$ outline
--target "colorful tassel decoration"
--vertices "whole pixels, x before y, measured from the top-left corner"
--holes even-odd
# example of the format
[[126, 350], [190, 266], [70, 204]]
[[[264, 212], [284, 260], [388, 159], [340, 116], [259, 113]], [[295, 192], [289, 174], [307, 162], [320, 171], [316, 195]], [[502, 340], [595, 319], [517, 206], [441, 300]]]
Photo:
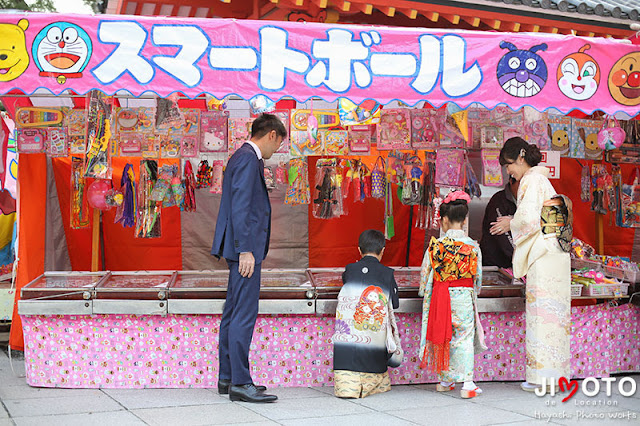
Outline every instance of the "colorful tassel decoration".
[[133, 227], [135, 223], [136, 201], [135, 175], [134, 173], [133, 164], [127, 163], [123, 171], [121, 179], [121, 186], [124, 198], [124, 202], [118, 208], [116, 223], [121, 223], [123, 227]]

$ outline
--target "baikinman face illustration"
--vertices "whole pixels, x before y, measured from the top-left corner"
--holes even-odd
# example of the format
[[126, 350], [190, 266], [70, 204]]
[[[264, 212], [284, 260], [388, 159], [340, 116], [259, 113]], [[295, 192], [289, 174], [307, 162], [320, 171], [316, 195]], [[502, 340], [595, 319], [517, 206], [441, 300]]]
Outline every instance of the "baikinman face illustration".
[[35, 64], [41, 70], [40, 75], [55, 77], [61, 85], [68, 78], [77, 78], [82, 77], [82, 72], [88, 63], [92, 52], [92, 44], [88, 35], [80, 26], [67, 22], [57, 22], [48, 25], [40, 31], [34, 40], [32, 47], [32, 54]]
[[587, 43], [577, 52], [565, 57], [560, 64], [557, 71], [557, 76], [558, 86], [562, 93], [569, 98], [575, 100], [585, 100], [591, 98], [596, 92], [600, 82], [600, 71], [599, 66], [594, 58], [584, 52], [591, 47]]
[[546, 50], [547, 46], [545, 43], [531, 47], [529, 50], [521, 50], [511, 43], [502, 40], [499, 46], [510, 50], [499, 61], [496, 72], [498, 81], [504, 91], [513, 96], [521, 98], [534, 96], [540, 92], [546, 83], [547, 77], [547, 67], [542, 57], [535, 53], [540, 50]]

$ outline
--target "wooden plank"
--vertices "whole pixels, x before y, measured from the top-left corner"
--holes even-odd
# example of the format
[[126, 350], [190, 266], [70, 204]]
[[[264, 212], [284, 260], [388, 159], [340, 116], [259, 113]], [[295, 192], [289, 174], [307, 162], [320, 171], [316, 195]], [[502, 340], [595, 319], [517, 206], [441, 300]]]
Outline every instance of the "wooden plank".
[[93, 210], [92, 239], [91, 264], [91, 272], [95, 272], [99, 270], [100, 246], [100, 229], [101, 211], [95, 207]]

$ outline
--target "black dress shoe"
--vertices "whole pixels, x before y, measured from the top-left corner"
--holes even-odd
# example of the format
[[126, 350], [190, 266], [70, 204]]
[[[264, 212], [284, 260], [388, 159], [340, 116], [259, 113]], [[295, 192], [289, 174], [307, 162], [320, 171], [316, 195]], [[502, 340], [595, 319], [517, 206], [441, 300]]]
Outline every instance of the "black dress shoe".
[[258, 390], [256, 386], [252, 384], [247, 384], [245, 385], [231, 385], [229, 389], [229, 399], [232, 401], [241, 401], [255, 403], [260, 403], [273, 402], [277, 400], [277, 396], [265, 394]]
[[[229, 388], [231, 384], [230, 380], [223, 379], [219, 379], [218, 384], [218, 393], [222, 395], [225, 395], [229, 393]], [[255, 385], [256, 389], [263, 392], [267, 390], [268, 389], [264, 386], [260, 385]]]

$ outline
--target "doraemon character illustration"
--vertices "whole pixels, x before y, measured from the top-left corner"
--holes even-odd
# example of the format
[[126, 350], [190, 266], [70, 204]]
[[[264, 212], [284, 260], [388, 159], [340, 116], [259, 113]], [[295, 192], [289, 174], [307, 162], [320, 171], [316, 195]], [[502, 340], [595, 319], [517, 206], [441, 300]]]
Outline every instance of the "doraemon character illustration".
[[547, 50], [547, 44], [543, 43], [532, 47], [528, 50], [520, 50], [510, 42], [502, 41], [499, 46], [510, 50], [500, 60], [497, 67], [497, 75], [498, 81], [505, 92], [513, 96], [522, 98], [534, 96], [540, 92], [546, 83], [548, 73], [546, 64], [542, 58], [536, 52], [540, 50]]
[[32, 54], [35, 64], [40, 70], [40, 76], [55, 77], [59, 84], [64, 84], [67, 78], [80, 78], [92, 55], [92, 42], [85, 30], [75, 24], [67, 22], [55, 22], [44, 27], [36, 36], [32, 45]]
[[14, 80], [25, 72], [30, 62], [30, 60], [26, 45], [25, 36], [25, 32], [29, 25], [28, 19], [21, 19], [17, 25], [9, 23], [0, 23], [0, 81], [5, 82]]
[[569, 149], [569, 136], [568, 132], [566, 128], [560, 129], [554, 131], [550, 125], [547, 125], [548, 134], [551, 141], [551, 146], [552, 150], [561, 152], [561, 154], [566, 154]]
[[636, 51], [628, 54], [619, 59], [612, 67], [608, 79], [608, 85], [610, 93], [614, 100], [619, 103], [624, 105], [633, 106], [640, 104], [640, 51]]
[[557, 78], [558, 86], [562, 93], [569, 98], [575, 100], [585, 100], [591, 98], [595, 93], [599, 85], [600, 79], [600, 71], [599, 66], [593, 57], [583, 52], [591, 48], [590, 44], [585, 44], [579, 51], [566, 56], [561, 62], [557, 70]]

